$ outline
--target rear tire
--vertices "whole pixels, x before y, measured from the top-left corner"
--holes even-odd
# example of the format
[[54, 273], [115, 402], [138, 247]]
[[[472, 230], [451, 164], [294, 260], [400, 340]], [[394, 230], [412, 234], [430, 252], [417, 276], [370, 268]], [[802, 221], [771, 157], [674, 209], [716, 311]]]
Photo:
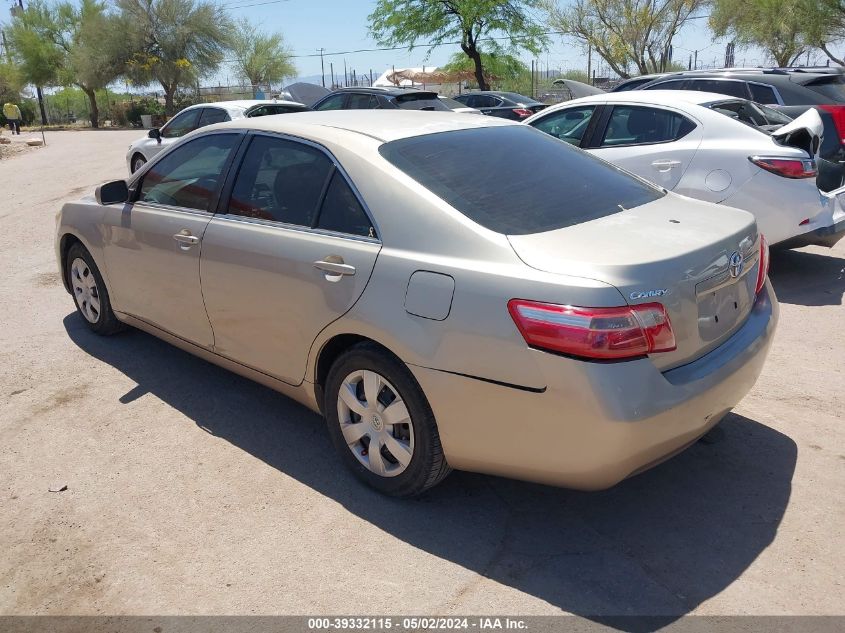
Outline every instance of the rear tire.
[[[451, 472], [444, 456], [434, 416], [427, 399], [412, 374], [402, 362], [375, 344], [362, 342], [342, 354], [331, 367], [326, 382], [324, 408], [329, 434], [341, 458], [357, 477], [380, 492], [393, 496], [404, 497], [414, 496], [437, 484]], [[378, 444], [378, 453], [370, 453], [374, 444]]]
[[109, 295], [102, 277], [91, 255], [78, 241], [69, 248], [66, 260], [66, 270], [68, 286], [71, 290], [78, 312], [89, 329], [100, 335], [110, 335], [125, 329], [125, 325], [118, 320], [111, 307]]

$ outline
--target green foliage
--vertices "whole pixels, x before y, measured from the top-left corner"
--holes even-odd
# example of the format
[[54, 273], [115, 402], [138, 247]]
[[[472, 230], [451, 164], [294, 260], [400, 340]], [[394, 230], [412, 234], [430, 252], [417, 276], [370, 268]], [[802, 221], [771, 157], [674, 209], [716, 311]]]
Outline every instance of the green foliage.
[[0, 62], [0, 104], [11, 101], [17, 103], [20, 99], [20, 91], [23, 85], [23, 81], [20, 70], [14, 63], [8, 62]]
[[15, 15], [8, 33], [9, 44], [19, 68], [22, 77], [28, 82], [38, 86], [51, 86], [59, 83], [59, 75], [64, 65], [65, 51], [56, 43], [54, 35], [58, 29], [58, 18], [54, 7], [48, 5], [42, 0], [33, 0], [24, 11], [18, 11]]
[[[806, 49], [808, 44], [807, 34], [809, 18], [806, 12], [810, 6], [803, 0], [714, 0], [709, 22], [716, 36], [731, 36], [738, 44], [759, 46], [767, 51], [778, 66], [791, 66]], [[816, 0], [812, 4], [818, 7], [820, 3]]]
[[669, 49], [675, 35], [690, 18], [697, 13], [707, 0], [577, 0], [561, 8], [554, 0], [542, 0], [548, 19], [549, 27], [574, 38], [586, 47], [590, 46], [620, 77], [629, 78], [633, 67], [635, 74], [645, 74], [665, 71], [669, 62]]
[[145, 85], [152, 81], [160, 83], [165, 93], [166, 109], [169, 115], [175, 112], [175, 94], [179, 87], [194, 86], [199, 79], [217, 70], [230, 43], [232, 32], [232, 22], [222, 6], [206, 0], [116, 0], [121, 12], [121, 32], [134, 53], [128, 64], [127, 74], [134, 83]]
[[539, 5], [537, 0], [378, 0], [375, 9], [369, 16], [372, 34], [381, 45], [389, 46], [406, 45], [411, 49], [422, 40], [432, 47], [449, 41], [459, 41], [463, 53], [471, 60], [479, 87], [486, 90], [489, 86], [485, 78], [481, 49], [484, 41], [500, 35], [506, 36], [507, 50], [514, 51], [523, 48], [537, 55], [546, 42], [545, 29], [532, 18], [531, 11]]
[[280, 82], [285, 78], [296, 75], [296, 69], [292, 62], [290, 51], [286, 47], [281, 33], [263, 33], [245, 18], [237, 22], [231, 38], [231, 49], [236, 60], [234, 64], [236, 72], [249, 82], [254, 88], [260, 85], [270, 84]]
[[[519, 82], [521, 78], [527, 77], [530, 86], [530, 72], [527, 66], [516, 57], [499, 49], [497, 52], [481, 53], [481, 58], [484, 74], [490, 85], [498, 89], [510, 90], [510, 88], [504, 88], [505, 85], [512, 85]], [[462, 53], [455, 53], [441, 70], [452, 72], [474, 72], [475, 68], [472, 60]]]

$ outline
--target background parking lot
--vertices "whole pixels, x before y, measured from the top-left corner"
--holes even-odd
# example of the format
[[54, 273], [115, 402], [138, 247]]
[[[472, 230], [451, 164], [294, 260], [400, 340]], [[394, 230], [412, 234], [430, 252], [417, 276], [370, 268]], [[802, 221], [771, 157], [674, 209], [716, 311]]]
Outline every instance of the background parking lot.
[[576, 614], [580, 615], [787, 614], [842, 614], [845, 523], [845, 241], [831, 250], [816, 247], [773, 253], [771, 278], [783, 309], [774, 347], [759, 383], [715, 433], [671, 461], [602, 493], [583, 493], [458, 472], [417, 501], [387, 499], [357, 483], [338, 461], [319, 417], [282, 396], [134, 330], [108, 339], [87, 331], [60, 282], [53, 250], [54, 217], [63, 202], [89, 194], [100, 181], [126, 176], [125, 150], [141, 131], [92, 131], [48, 133], [47, 145], [0, 161], [0, 548], [0, 614]]

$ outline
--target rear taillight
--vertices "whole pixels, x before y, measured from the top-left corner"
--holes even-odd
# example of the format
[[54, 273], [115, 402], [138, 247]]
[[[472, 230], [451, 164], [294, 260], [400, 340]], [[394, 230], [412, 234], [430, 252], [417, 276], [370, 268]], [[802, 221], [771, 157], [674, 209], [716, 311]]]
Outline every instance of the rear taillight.
[[817, 174], [817, 167], [814, 159], [797, 159], [773, 157], [750, 156], [749, 160], [756, 165], [768, 171], [783, 177], [795, 179], [808, 178], [815, 178]]
[[517, 327], [525, 340], [530, 346], [574, 356], [593, 359], [622, 359], [640, 356], [651, 353], [671, 351], [676, 348], [675, 338], [669, 318], [664, 306], [659, 303], [607, 308], [589, 308], [543, 303], [518, 299], [513, 299], [508, 304], [508, 309]]
[[758, 270], [755, 293], [758, 294], [762, 289], [765, 283], [768, 274], [770, 261], [769, 256], [769, 248], [764, 236], [761, 233], [760, 238], [760, 253]]
[[841, 105], [820, 105], [819, 107], [832, 115], [839, 138], [841, 143], [845, 144], [845, 106]]
[[514, 108], [512, 111], [521, 118], [524, 118], [532, 115], [533, 113], [531, 110], [523, 108]]

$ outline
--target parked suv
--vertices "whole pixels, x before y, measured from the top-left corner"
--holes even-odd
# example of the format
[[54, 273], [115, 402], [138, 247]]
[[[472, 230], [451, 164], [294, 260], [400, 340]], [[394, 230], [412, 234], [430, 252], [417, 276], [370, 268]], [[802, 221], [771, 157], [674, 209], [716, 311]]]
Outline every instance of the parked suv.
[[531, 98], [517, 93], [492, 91], [477, 91], [455, 96], [455, 100], [469, 107], [476, 108], [484, 114], [514, 120], [521, 121], [546, 107], [546, 105]]
[[449, 107], [440, 100], [436, 92], [410, 88], [372, 87], [354, 87], [336, 89], [311, 105], [311, 110], [386, 109], [394, 109], [452, 111]]
[[702, 71], [691, 71], [658, 75], [650, 82], [629, 88], [630, 83], [643, 78], [635, 78], [616, 87], [613, 92], [628, 90], [693, 90], [724, 94], [746, 99], [775, 107], [794, 119], [811, 107], [818, 110], [824, 124], [824, 138], [819, 154], [822, 159], [845, 165], [845, 76], [839, 68], [815, 67], [802, 68], [733, 69]]

